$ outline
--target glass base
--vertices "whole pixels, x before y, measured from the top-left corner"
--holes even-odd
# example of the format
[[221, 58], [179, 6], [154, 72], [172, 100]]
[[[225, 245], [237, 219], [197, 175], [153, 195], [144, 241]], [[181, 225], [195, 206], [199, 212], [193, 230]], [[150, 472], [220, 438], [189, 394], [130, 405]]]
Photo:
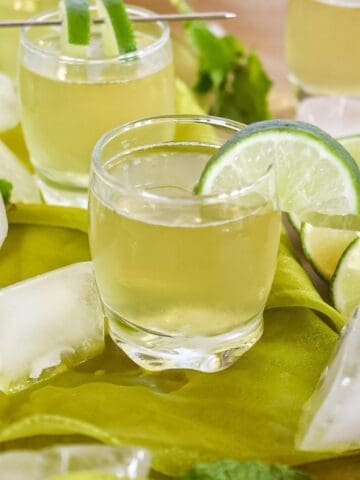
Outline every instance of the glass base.
[[260, 338], [263, 332], [263, 318], [262, 313], [253, 318], [244, 325], [230, 332], [216, 336], [204, 337], [165, 336], [152, 331], [147, 331], [114, 317], [113, 313], [108, 312], [110, 335], [116, 345], [124, 351], [130, 359], [143, 368], [152, 371], [160, 371], [170, 369], [190, 369], [209, 373], [221, 371], [233, 365], [235, 361], [252, 347]]
[[69, 206], [82, 208], [86, 209], [88, 205], [88, 191], [87, 189], [72, 187], [74, 188], [68, 187], [64, 188], [64, 186], [44, 179], [37, 176], [37, 184], [46, 203], [52, 205]]

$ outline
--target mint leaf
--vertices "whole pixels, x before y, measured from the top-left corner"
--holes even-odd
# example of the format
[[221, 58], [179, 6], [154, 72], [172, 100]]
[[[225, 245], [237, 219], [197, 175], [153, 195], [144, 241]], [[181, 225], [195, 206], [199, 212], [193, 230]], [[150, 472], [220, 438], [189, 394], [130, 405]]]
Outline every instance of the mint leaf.
[[263, 68], [260, 60], [255, 52], [251, 52], [233, 66], [233, 74], [229, 76], [224, 87], [219, 90], [211, 110], [211, 114], [249, 123], [255, 122], [261, 119], [266, 119], [270, 118], [267, 101], [266, 99], [272, 83]]
[[9, 181], [0, 178], [0, 195], [2, 195], [3, 199], [5, 204], [9, 203], [13, 186], [12, 185]]
[[[246, 123], [250, 123], [270, 118], [267, 98], [272, 82], [265, 71], [257, 54], [253, 51], [247, 52], [243, 44], [236, 38], [230, 35], [219, 37], [212, 33], [205, 22], [195, 21], [184, 23], [185, 32], [190, 45], [197, 52], [199, 59], [199, 69], [197, 81], [193, 88], [199, 94], [212, 94], [212, 104], [210, 110], [212, 114], [222, 116]], [[187, 13], [192, 11], [186, 0], [171, 0], [172, 4], [181, 12]]]
[[279, 465], [269, 466], [256, 461], [252, 462], [239, 463], [238, 461], [226, 460], [213, 463], [205, 464], [199, 464], [179, 479], [182, 480], [313, 480], [309, 475], [291, 469], [284, 465]]

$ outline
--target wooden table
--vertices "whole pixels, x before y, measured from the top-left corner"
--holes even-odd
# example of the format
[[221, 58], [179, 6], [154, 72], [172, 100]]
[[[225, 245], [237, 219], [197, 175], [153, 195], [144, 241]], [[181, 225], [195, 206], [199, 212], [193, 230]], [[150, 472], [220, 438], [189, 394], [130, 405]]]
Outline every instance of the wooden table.
[[[222, 23], [226, 30], [241, 39], [247, 47], [256, 49], [259, 53], [270, 76], [274, 82], [270, 99], [273, 112], [276, 116], [293, 116], [294, 101], [287, 78], [287, 69], [284, 50], [286, 5], [286, 0], [188, 0], [192, 7], [198, 11], [214, 11], [225, 10], [237, 13], [237, 18]], [[168, 0], [137, 0], [137, 4], [158, 12], [164, 12], [175, 11]]]

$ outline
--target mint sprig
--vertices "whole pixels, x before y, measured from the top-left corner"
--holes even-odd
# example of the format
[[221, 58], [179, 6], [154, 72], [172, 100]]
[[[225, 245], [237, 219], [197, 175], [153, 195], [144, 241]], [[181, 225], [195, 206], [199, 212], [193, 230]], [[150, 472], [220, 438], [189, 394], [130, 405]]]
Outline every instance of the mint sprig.
[[177, 480], [312, 480], [312, 478], [307, 474], [291, 469], [287, 466], [283, 465], [266, 465], [258, 461], [246, 462], [242, 463], [231, 460], [218, 461], [220, 462], [199, 464], [192, 469]]
[[[197, 82], [193, 87], [196, 93], [201, 95], [211, 93], [213, 98], [210, 110], [211, 114], [229, 118], [246, 123], [250, 123], [270, 118], [267, 96], [271, 87], [272, 83], [264, 68], [258, 55], [253, 51], [247, 51], [246, 47], [235, 37], [229, 34], [218, 38], [203, 21], [185, 22], [184, 27], [188, 41], [198, 54], [199, 60], [199, 69]], [[193, 11], [186, 0], [171, 0], [172, 4], [182, 13], [188, 13]]]
[[0, 178], [0, 195], [1, 195], [3, 199], [5, 204], [9, 203], [10, 201], [11, 194], [13, 187], [13, 186], [9, 181]]

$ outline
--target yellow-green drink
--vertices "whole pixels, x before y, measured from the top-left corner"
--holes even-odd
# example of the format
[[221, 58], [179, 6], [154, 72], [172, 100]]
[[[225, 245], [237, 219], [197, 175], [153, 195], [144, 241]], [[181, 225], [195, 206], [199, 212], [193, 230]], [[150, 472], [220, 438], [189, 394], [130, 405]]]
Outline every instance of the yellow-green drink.
[[358, 50], [360, 39], [360, 0], [288, 0], [286, 50], [291, 79], [304, 93], [313, 95], [342, 94], [360, 94], [360, 64]]
[[[102, 37], [99, 30], [93, 29], [91, 42], [83, 59], [62, 56], [60, 31], [55, 29], [39, 30], [28, 29], [23, 32], [20, 71], [20, 91], [24, 134], [43, 194], [47, 202], [86, 206], [88, 181], [92, 148], [100, 136], [117, 125], [145, 116], [172, 113], [174, 109], [174, 84], [172, 58], [168, 29], [163, 23], [143, 24], [136, 33], [138, 48], [136, 52], [109, 58], [105, 55]], [[140, 15], [149, 15], [143, 9], [131, 8], [131, 12]], [[56, 14], [48, 14], [41, 18], [47, 18]]]
[[256, 342], [262, 331], [262, 315], [274, 275], [280, 231], [280, 214], [270, 210], [263, 200], [250, 200], [250, 196], [241, 194], [204, 197], [194, 195], [193, 190], [207, 161], [219, 146], [241, 126], [234, 124], [225, 125], [218, 119], [196, 121], [192, 119], [165, 118], [161, 120], [149, 120], [114, 132], [98, 145], [94, 158], [94, 172], [90, 193], [90, 242], [96, 277], [109, 320], [111, 334], [116, 343], [134, 360], [147, 369], [182, 368], [193, 368], [205, 371], [216, 371], [228, 366]]

